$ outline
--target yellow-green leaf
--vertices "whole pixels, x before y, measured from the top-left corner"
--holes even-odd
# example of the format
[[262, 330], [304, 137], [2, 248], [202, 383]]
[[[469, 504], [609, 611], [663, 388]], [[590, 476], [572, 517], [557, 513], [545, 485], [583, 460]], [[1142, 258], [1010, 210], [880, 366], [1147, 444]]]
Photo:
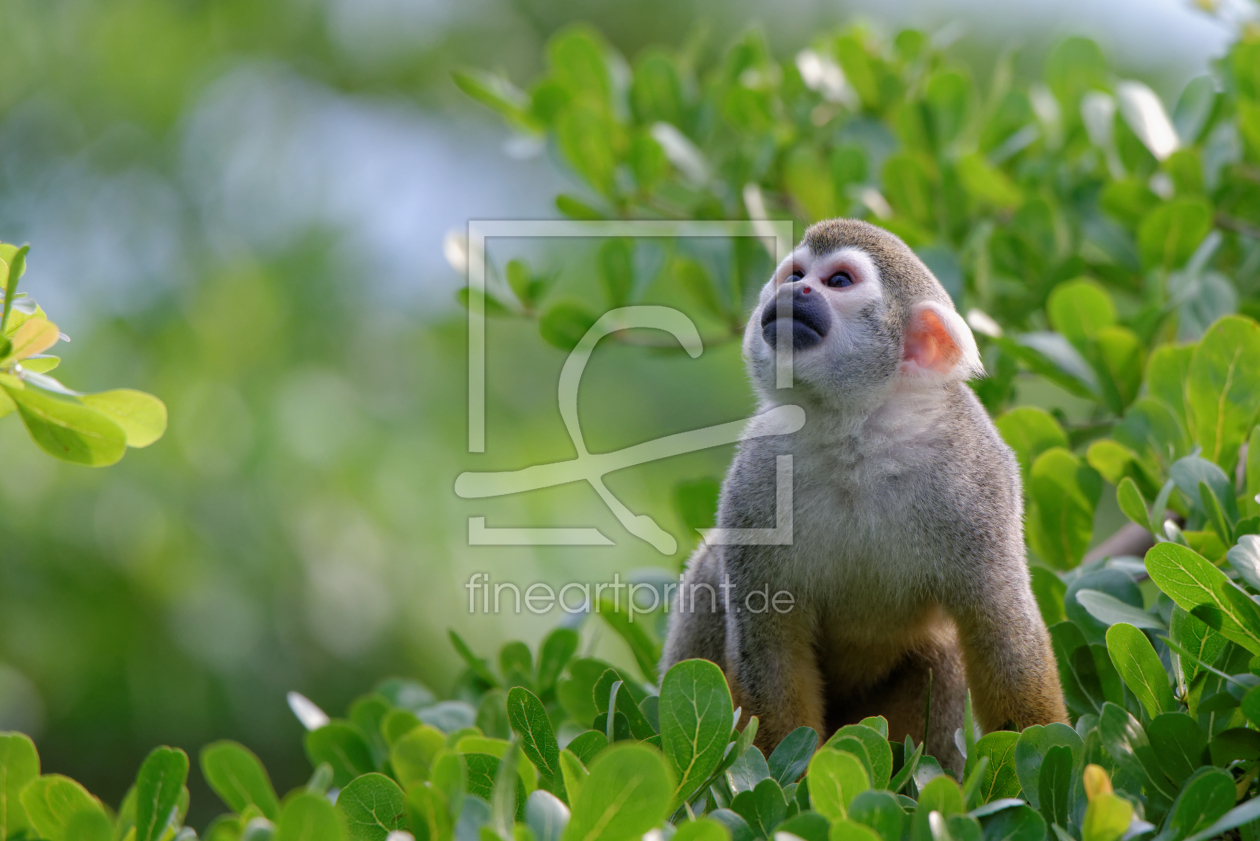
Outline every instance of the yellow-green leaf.
[[163, 436], [167, 425], [167, 410], [164, 402], [152, 395], [134, 389], [119, 389], [82, 396], [81, 402], [104, 415], [122, 429], [126, 437], [127, 446], [137, 448], [147, 447]]
[[18, 390], [5, 387], [7, 394], [17, 405], [20, 414], [32, 438], [41, 449], [61, 460], [91, 466], [105, 466], [115, 463], [122, 458], [126, 448], [126, 435], [119, 426], [103, 414], [93, 408], [58, 398], [33, 388]]

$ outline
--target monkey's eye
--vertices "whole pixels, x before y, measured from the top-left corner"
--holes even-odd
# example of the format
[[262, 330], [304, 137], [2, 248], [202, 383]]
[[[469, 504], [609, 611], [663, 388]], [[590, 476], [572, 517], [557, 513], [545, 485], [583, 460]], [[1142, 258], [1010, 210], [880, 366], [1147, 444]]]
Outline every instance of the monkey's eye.
[[804, 275], [802, 271], [798, 270], [793, 270], [788, 277], [785, 282], [792, 282], [797, 281], [803, 279]]
[[854, 282], [852, 277], [848, 272], [842, 271], [831, 276], [826, 282], [828, 287], [837, 288], [850, 287]]

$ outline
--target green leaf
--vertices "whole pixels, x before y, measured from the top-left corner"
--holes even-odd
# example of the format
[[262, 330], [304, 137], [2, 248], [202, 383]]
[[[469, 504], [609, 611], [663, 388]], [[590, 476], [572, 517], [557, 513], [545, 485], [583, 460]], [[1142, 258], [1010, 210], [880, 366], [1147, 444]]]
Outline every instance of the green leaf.
[[100, 802], [78, 783], [62, 775], [44, 775], [30, 782], [21, 793], [21, 801], [31, 826], [44, 841], [77, 841], [66, 834], [67, 825], [76, 814], [82, 811], [103, 811]]
[[1017, 775], [1015, 756], [1017, 742], [1020, 734], [1012, 731], [995, 731], [985, 735], [975, 744], [974, 748], [977, 758], [988, 758], [988, 762], [981, 779], [979, 793], [981, 803], [989, 803], [997, 800], [1019, 796], [1021, 785]]
[[1199, 140], [1216, 104], [1217, 97], [1216, 86], [1211, 76], [1204, 75], [1191, 80], [1183, 90], [1173, 110], [1172, 119], [1176, 132], [1183, 144], [1192, 145]]
[[33, 741], [22, 733], [0, 732], [0, 838], [11, 838], [31, 826], [20, 798], [21, 791], [30, 783], [38, 778], [40, 773], [40, 760]]
[[918, 225], [927, 228], [935, 227], [935, 216], [931, 185], [927, 171], [919, 159], [908, 153], [900, 153], [891, 156], [886, 160], [883, 171], [884, 194], [896, 212]]
[[635, 283], [633, 242], [625, 238], [608, 239], [600, 248], [598, 255], [599, 275], [609, 302], [614, 307], [621, 307], [629, 303]]
[[1094, 618], [1107, 625], [1114, 625], [1118, 623], [1125, 623], [1138, 628], [1146, 628], [1158, 630], [1167, 630], [1160, 617], [1118, 599], [1105, 592], [1088, 589], [1076, 590], [1075, 598]]
[[836, 195], [829, 162], [824, 161], [816, 149], [809, 145], [797, 145], [786, 155], [783, 165], [783, 182], [789, 194], [803, 212], [805, 220], [809, 222], [830, 218], [836, 215]]
[[1129, 177], [1121, 180], [1109, 182], [1103, 189], [1099, 197], [1099, 203], [1102, 208], [1129, 228], [1136, 228], [1146, 216], [1161, 200], [1142, 179]]
[[1101, 793], [1093, 798], [1087, 806], [1082, 827], [1082, 841], [1118, 841], [1128, 830], [1133, 814], [1133, 805], [1126, 800], [1112, 793]]
[[1111, 295], [1096, 281], [1083, 277], [1061, 283], [1051, 292], [1046, 304], [1046, 313], [1053, 328], [1068, 339], [1081, 353], [1086, 353], [1102, 331], [1116, 324], [1116, 314]]
[[455, 71], [452, 75], [456, 84], [466, 95], [499, 113], [515, 125], [522, 127], [529, 125], [530, 121], [528, 114], [529, 100], [525, 94], [501, 76], [479, 70]]
[[1195, 350], [1190, 363], [1186, 385], [1186, 395], [1196, 439], [1202, 446], [1204, 457], [1220, 466], [1229, 475], [1234, 469], [1239, 447], [1251, 430], [1260, 406], [1260, 325], [1249, 319], [1237, 316], [1221, 318], [1210, 328]]
[[[596, 706], [593, 695], [595, 687], [606, 671], [612, 668], [608, 663], [594, 658], [575, 658], [568, 665], [568, 677], [561, 678], [557, 684], [557, 698], [565, 710], [573, 719], [582, 724], [589, 724], [602, 709]], [[627, 682], [627, 686], [634, 692], [634, 687]], [[621, 675], [623, 681], [627, 675]]]
[[416, 841], [447, 841], [451, 838], [452, 822], [447, 799], [443, 792], [428, 782], [410, 786], [407, 790], [405, 803], [409, 828]]
[[[1234, 492], [1234, 485], [1221, 468], [1212, 462], [1195, 456], [1188, 456], [1177, 460], [1171, 467], [1170, 476], [1185, 498], [1192, 503], [1198, 503], [1200, 508], [1210, 514], [1210, 507], [1215, 505], [1219, 512], [1227, 515], [1230, 523], [1236, 522], [1239, 518]], [[1209, 494], [1205, 495], [1200, 492], [1203, 485], [1207, 485]], [[1228, 540], [1227, 535], [1222, 538]]]
[[774, 779], [764, 779], [753, 790], [740, 792], [731, 800], [731, 809], [744, 818], [757, 836], [770, 837], [774, 828], [780, 824], [786, 815], [787, 803], [782, 789]]
[[1189, 378], [1189, 371], [1196, 345], [1163, 345], [1152, 351], [1148, 359], [1145, 380], [1151, 396], [1169, 407], [1183, 424], [1188, 424], [1189, 413], [1186, 398], [1186, 385]]
[[863, 741], [851, 735], [838, 735], [825, 744], [830, 749], [851, 753], [861, 761], [867, 773], [868, 778], [872, 780], [873, 786], [875, 776], [870, 756]]
[[47, 453], [64, 461], [91, 466], [105, 466], [115, 463], [122, 458], [126, 448], [125, 434], [121, 428], [103, 414], [92, 408], [51, 396], [35, 388], [15, 389], [5, 387], [8, 396], [16, 404], [23, 421], [36, 444]]
[[1098, 383], [1096, 375], [1086, 359], [1061, 335], [1051, 332], [1023, 334], [1014, 339], [1000, 336], [990, 338], [1002, 350], [1024, 364], [1031, 371], [1044, 377], [1075, 395], [1090, 400], [1097, 400]]
[[636, 623], [632, 612], [617, 609], [618, 605], [609, 596], [604, 596], [600, 599], [597, 612], [605, 621], [628, 645], [642, 674], [648, 682], [653, 683], [657, 680], [657, 665], [660, 661], [661, 655], [660, 645], [649, 633], [643, 621]]
[[666, 674], [661, 686], [659, 717], [663, 751], [678, 783], [672, 802], [675, 808], [692, 797], [714, 772], [723, 757], [732, 733], [733, 704], [724, 674], [716, 664], [705, 660], [693, 659], [675, 664]]
[[[1169, 636], [1174, 643], [1194, 658], [1177, 655], [1186, 683], [1191, 684], [1201, 669], [1196, 660], [1201, 660], [1209, 665], [1213, 663], [1227, 644], [1226, 639], [1219, 633], [1213, 630], [1201, 620], [1192, 616], [1184, 608], [1177, 606], [1173, 610], [1170, 622]], [[1194, 711], [1193, 702], [1190, 709]]]
[[558, 194], [555, 200], [556, 208], [565, 216], [573, 220], [595, 221], [607, 219], [607, 215], [573, 196], [566, 194]]
[[571, 751], [566, 749], [561, 751], [561, 757], [560, 761], [565, 788], [571, 805], [575, 803], [586, 780], [589, 776], [589, 772], [581, 760]]
[[918, 804], [911, 822], [910, 841], [934, 841], [935, 834], [930, 830], [930, 814], [935, 812], [942, 818], [964, 813], [965, 808], [962, 792], [952, 777], [943, 774], [935, 777], [921, 787]]
[[[1145, 397], [1137, 399], [1129, 408], [1122, 421], [1112, 429], [1117, 442], [1129, 448], [1144, 465], [1152, 463], [1165, 469], [1190, 450], [1190, 440], [1183, 423], [1167, 405], [1152, 398]], [[1127, 470], [1136, 481], [1147, 481], [1153, 487], [1156, 483], [1142, 471]]]
[[781, 786], [786, 786], [797, 781], [807, 768], [818, 744], [818, 733], [811, 727], [803, 726], [795, 729], [776, 746], [767, 761], [771, 776]]
[[525, 809], [525, 822], [532, 832], [535, 841], [560, 841], [560, 840], [570, 818], [569, 808], [559, 798], [547, 791], [540, 789], [529, 794]]
[[593, 763], [588, 777], [573, 800], [572, 817], [563, 837], [567, 841], [613, 841], [638, 837], [661, 823], [667, 816], [675, 787], [669, 771], [659, 753], [648, 747], [636, 744], [614, 745]]
[[1094, 40], [1074, 35], [1057, 43], [1046, 56], [1044, 73], [1046, 81], [1057, 98], [1070, 112], [1076, 113], [1078, 100], [1089, 89], [1107, 89], [1111, 71], [1099, 45]]
[[540, 648], [537, 666], [537, 683], [540, 693], [546, 693], [554, 688], [559, 677], [579, 646], [580, 638], [576, 631], [563, 627], [553, 629], [544, 640]]
[[725, 311], [717, 285], [710, 273], [698, 260], [686, 257], [679, 257], [670, 262], [670, 275], [677, 286], [685, 291], [690, 297], [711, 314], [720, 318], [724, 317]]
[[577, 25], [565, 29], [554, 35], [549, 41], [546, 48], [548, 63], [554, 81], [575, 96], [584, 96], [594, 101], [610, 105], [612, 93], [612, 79], [607, 56], [609, 50], [598, 33], [585, 25]]
[[1132, 691], [1152, 719], [1163, 712], [1177, 711], [1177, 704], [1169, 685], [1167, 673], [1148, 638], [1135, 626], [1124, 623], [1116, 623], [1109, 628], [1106, 635], [1107, 647], [1112, 660], [1128, 688]]
[[1049, 748], [1043, 759], [1038, 777], [1038, 793], [1039, 807], [1048, 825], [1067, 826], [1071, 810], [1071, 787], [1073, 774], [1074, 760], [1072, 749], [1066, 745], [1057, 745]]
[[1166, 798], [1169, 802], [1175, 793], [1160, 768], [1158, 760], [1140, 723], [1121, 707], [1108, 701], [1103, 706], [1098, 727], [1103, 744], [1120, 769], [1140, 780], [1148, 790], [1148, 796], [1153, 799]]
[[1212, 228], [1213, 211], [1210, 205], [1202, 199], [1183, 197], [1158, 205], [1143, 220], [1138, 231], [1139, 249], [1143, 265], [1148, 268], [1159, 267], [1166, 269], [1178, 268], [1185, 264]]
[[560, 749], [545, 707], [537, 697], [523, 687], [514, 687], [508, 694], [507, 708], [509, 721], [514, 732], [520, 737], [522, 749], [544, 779], [552, 780], [560, 776], [559, 754]]
[[1260, 589], [1260, 537], [1253, 535], [1242, 535], [1237, 544], [1228, 550], [1226, 558], [1230, 565], [1248, 585], [1255, 589]]
[[1039, 807], [1040, 778], [1042, 766], [1049, 751], [1056, 746], [1066, 746], [1072, 751], [1073, 757], [1078, 756], [1083, 746], [1081, 737], [1068, 726], [1060, 723], [1053, 723], [1049, 725], [1032, 725], [1019, 734], [1016, 742], [1014, 758], [1016, 774], [1025, 798], [1035, 809]]
[[1100, 331], [1095, 338], [1094, 366], [1099, 375], [1099, 381], [1103, 398], [1112, 411], [1119, 415], [1136, 398], [1141, 385], [1145, 359], [1144, 347], [1140, 338], [1132, 331], [1124, 327], [1112, 326]]
[[165, 404], [153, 395], [130, 389], [118, 389], [109, 391], [85, 395], [80, 398], [81, 402], [104, 415], [123, 430], [127, 446], [135, 448], [147, 447], [163, 436], [167, 425], [167, 412]]
[[1198, 769], [1206, 763], [1208, 744], [1207, 737], [1194, 718], [1181, 712], [1170, 712], [1154, 717], [1146, 729], [1153, 749], [1165, 774], [1179, 787]]
[[1007, 444], [1014, 451], [1024, 477], [1026, 481], [1034, 461], [1043, 453], [1053, 448], [1069, 448], [1068, 438], [1057, 420], [1045, 410], [1030, 406], [1013, 408], [996, 419], [995, 424]]
[[958, 175], [964, 189], [977, 201], [999, 208], [1012, 209], [1018, 206], [1023, 200], [1023, 193], [1012, 179], [999, 169], [993, 166], [979, 153], [971, 153], [960, 158], [957, 163]]
[[498, 687], [500, 683], [485, 660], [477, 656], [462, 638], [453, 629], [448, 629], [448, 636], [452, 645], [474, 674], [483, 681], [493, 687]]
[[56, 343], [60, 335], [57, 326], [45, 318], [31, 317], [26, 321], [6, 339], [8, 347], [3, 356], [0, 356], [0, 365], [6, 366], [14, 362], [20, 362], [33, 355], [41, 353]]
[[467, 287], [462, 287], [457, 290], [456, 297], [461, 306], [471, 311], [475, 309], [473, 303], [480, 303], [482, 313], [487, 317], [500, 318], [512, 315], [514, 311], [502, 301], [490, 294]]
[[[861, 725], [847, 725], [838, 729], [827, 744], [832, 747], [838, 747], [838, 742], [845, 739], [856, 739], [861, 745], [862, 753], [858, 754], [856, 750], [850, 751], [867, 759], [872, 788], [887, 788], [891, 776], [893, 764], [893, 755], [886, 737], [869, 726]], [[850, 748], [841, 747], [842, 751]]]
[[988, 841], [1040, 841], [1046, 837], [1047, 826], [1045, 821], [1035, 809], [1027, 805], [1021, 804], [998, 811], [983, 821], [984, 838]]
[[597, 730], [588, 730], [574, 738], [565, 749], [573, 753], [584, 765], [588, 765], [608, 744], [605, 734]]
[[326, 798], [306, 793], [300, 793], [287, 798], [272, 841], [344, 841], [345, 837], [342, 822], [335, 807]]
[[813, 808], [831, 821], [845, 818], [850, 804], [858, 794], [869, 789], [871, 785], [865, 766], [857, 757], [850, 753], [826, 748], [815, 754], [808, 767], [810, 801]]
[[829, 841], [880, 841], [880, 836], [872, 829], [861, 823], [845, 818], [840, 818], [833, 821], [828, 836]]
[[649, 47], [638, 59], [634, 68], [630, 91], [630, 99], [635, 115], [641, 123], [665, 122], [681, 127], [683, 117], [684, 97], [682, 81], [674, 59], [664, 50], [658, 47]]
[[273, 822], [278, 819], [280, 812], [279, 802], [269, 777], [260, 760], [249, 750], [236, 742], [222, 741], [205, 746], [200, 753], [200, 767], [207, 782], [224, 803], [234, 812], [241, 813], [249, 806], [254, 806], [266, 817]]
[[351, 841], [384, 841], [391, 832], [407, 827], [406, 800], [403, 792], [393, 780], [380, 773], [371, 773], [353, 779], [337, 796], [336, 809], [342, 813]]
[[183, 750], [161, 747], [151, 752], [140, 769], [136, 783], [136, 841], [158, 841], [176, 819], [181, 798], [186, 794], [184, 787], [187, 779], [189, 762]]
[[390, 763], [399, 782], [405, 787], [428, 779], [432, 765], [439, 751], [445, 747], [446, 737], [442, 732], [428, 725], [420, 725], [391, 744]]
[[567, 352], [571, 352], [596, 322], [598, 318], [584, 305], [574, 301], [560, 301], [553, 304], [544, 311], [539, 321], [539, 332], [543, 339], [551, 345]]
[[1129, 520], [1145, 529], [1150, 529], [1150, 511], [1145, 499], [1132, 478], [1124, 477], [1117, 487], [1117, 502], [1121, 510]]
[[6, 251], [0, 264], [3, 268], [5, 294], [2, 313], [0, 317], [0, 335], [5, 334], [9, 323], [9, 319], [19, 280], [24, 275], [26, 255], [29, 251], [29, 246], [25, 245], [10, 251], [11, 246], [6, 246]]
[[1185, 784], [1174, 803], [1167, 820], [1168, 841], [1178, 841], [1203, 830], [1225, 816], [1234, 805], [1236, 797], [1236, 789], [1231, 775], [1219, 768], [1204, 768]]
[[1213, 565], [1192, 550], [1174, 543], [1159, 543], [1148, 552], [1145, 561], [1151, 580], [1180, 607], [1213, 627], [1228, 639], [1241, 645], [1253, 653], [1260, 653], [1260, 607]]
[[888, 791], [869, 790], [859, 793], [850, 803], [848, 809], [848, 819], [865, 825], [875, 830], [879, 837], [885, 841], [900, 841], [907, 817], [896, 796]]
[[568, 164], [593, 187], [606, 197], [615, 194], [615, 172], [617, 164], [616, 150], [620, 145], [617, 125], [608, 112], [579, 101], [571, 105], [561, 113], [556, 127], [559, 146]]
[[420, 720], [410, 709], [399, 709], [395, 708], [390, 711], [381, 722], [380, 731], [387, 745], [391, 747], [413, 730], [423, 724]]
[[[110, 820], [103, 811], [93, 809], [75, 813], [68, 822], [65, 828], [64, 837], [76, 841], [113, 841], [115, 833]], [[181, 836], [178, 841], [186, 841]]]
[[375, 770], [371, 750], [358, 728], [346, 721], [333, 721], [323, 727], [307, 733], [304, 740], [306, 753], [313, 767], [325, 761], [333, 768], [336, 788], [344, 788], [354, 778]]
[[1034, 566], [1029, 569], [1033, 592], [1044, 622], [1049, 627], [1067, 618], [1064, 611], [1064, 598], [1066, 586], [1060, 577], [1052, 570], [1042, 566]]
[[1036, 505], [1036, 513], [1029, 523], [1030, 544], [1046, 562], [1057, 569], [1070, 569], [1078, 565], [1088, 547], [1092, 534], [1094, 513], [1101, 495], [1102, 483], [1098, 473], [1081, 459], [1065, 449], [1056, 447], [1044, 452], [1034, 461], [1030, 474], [1029, 493]]

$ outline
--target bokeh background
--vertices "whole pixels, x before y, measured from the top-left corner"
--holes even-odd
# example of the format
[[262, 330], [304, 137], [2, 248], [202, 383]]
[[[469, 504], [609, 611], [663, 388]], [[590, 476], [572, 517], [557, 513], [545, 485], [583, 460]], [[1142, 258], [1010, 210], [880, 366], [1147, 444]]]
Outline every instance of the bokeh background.
[[[1067, 33], [1097, 38], [1123, 75], [1144, 80], [1168, 100], [1231, 41], [1230, 6], [1209, 11], [1173, 0], [1059, 0], [1039, 3], [794, 0], [769, 5], [688, 0], [580, 3], [538, 0], [7, 0], [0, 12], [0, 240], [33, 244], [24, 286], [75, 341], [62, 349], [61, 380], [86, 391], [129, 385], [161, 395], [171, 410], [167, 437], [104, 471], [65, 466], [39, 454], [14, 416], [0, 423], [0, 727], [35, 735], [47, 771], [70, 774], [116, 804], [147, 750], [162, 742], [190, 750], [219, 737], [242, 740], [260, 754], [282, 791], [310, 774], [284, 693], [296, 689], [333, 711], [386, 675], [409, 674], [446, 693], [458, 667], [446, 628], [488, 653], [511, 635], [534, 643], [560, 616], [470, 615], [463, 585], [475, 571], [518, 583], [599, 580], [648, 565], [675, 570], [684, 556], [665, 557], [625, 533], [588, 487], [573, 485], [495, 501], [460, 501], [451, 488], [461, 470], [510, 468], [573, 456], [554, 401], [562, 353], [539, 341], [530, 323], [490, 322], [487, 454], [466, 453], [466, 331], [455, 293], [463, 281], [444, 256], [443, 239], [473, 218], [553, 218], [556, 191], [580, 192], [547, 150], [523, 144], [453, 86], [453, 69], [489, 67], [525, 83], [539, 70], [546, 37], [574, 21], [589, 21], [630, 58], [649, 43], [679, 44], [689, 37], [713, 53], [760, 20], [774, 49], [790, 55], [821, 31], [861, 17], [888, 31], [908, 24], [944, 33], [981, 79], [999, 50], [1018, 45], [1020, 69], [1035, 73], [1047, 46]], [[595, 355], [580, 407], [590, 448], [598, 451], [745, 415], [752, 405], [734, 344], [692, 360], [612, 346]], [[689, 544], [670, 497], [676, 483], [720, 476], [730, 451], [714, 449], [610, 476], [611, 487], [634, 511], [650, 513]], [[486, 516], [490, 525], [596, 525], [618, 545], [591, 549], [472, 548], [467, 544], [467, 516]], [[518, 251], [578, 286], [591, 275], [590, 249], [509, 241], [495, 246], [500, 264]], [[214, 798], [194, 790], [192, 824], [213, 813]], [[619, 641], [591, 636], [602, 657], [625, 662]]]

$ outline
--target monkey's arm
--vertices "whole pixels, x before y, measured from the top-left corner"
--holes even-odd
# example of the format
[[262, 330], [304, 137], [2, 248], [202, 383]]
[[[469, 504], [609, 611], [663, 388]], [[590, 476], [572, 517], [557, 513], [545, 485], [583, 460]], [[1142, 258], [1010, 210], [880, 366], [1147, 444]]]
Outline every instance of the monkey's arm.
[[978, 723], [984, 731], [1012, 728], [1019, 729], [1036, 724], [1067, 721], [1057, 664], [1045, 626], [1032, 593], [1022, 557], [1003, 557], [987, 563], [984, 574], [971, 576], [955, 590], [950, 611], [958, 627], [969, 688]]
[[[763, 598], [753, 590], [763, 591], [767, 584], [748, 575], [734, 574], [727, 612], [726, 656], [728, 677], [736, 704], [743, 709], [741, 725], [754, 715], [760, 719], [755, 744], [767, 755], [793, 730], [803, 725], [813, 727], [825, 739], [824, 722], [823, 683], [814, 648], [814, 625], [811, 612], [799, 603], [788, 612], [780, 612], [768, 604], [762, 613]], [[729, 547], [738, 553], [751, 547]], [[772, 583], [768, 592], [772, 598], [776, 591]]]
[[669, 625], [659, 671], [663, 674], [679, 661], [695, 658], [712, 660], [725, 670], [725, 652], [726, 618], [722, 598], [720, 549], [701, 544], [689, 560], [685, 578], [671, 600]]

